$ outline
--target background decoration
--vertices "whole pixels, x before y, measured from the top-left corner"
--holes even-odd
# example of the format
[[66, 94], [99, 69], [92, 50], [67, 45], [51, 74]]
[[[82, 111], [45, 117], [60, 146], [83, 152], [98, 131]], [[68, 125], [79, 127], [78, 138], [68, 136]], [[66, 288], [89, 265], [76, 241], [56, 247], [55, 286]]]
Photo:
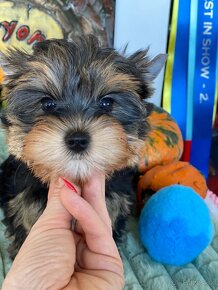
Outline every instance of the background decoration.
[[8, 1], [4, 1], [0, 0], [0, 37], [1, 39], [0, 48], [10, 45], [30, 45], [35, 41], [39, 41], [45, 38], [58, 37], [63, 37], [69, 39], [76, 35], [84, 33], [92, 33], [98, 36], [99, 40], [106, 46], [113, 46], [114, 8], [114, 0], [74, 0], [66, 1], [62, 0], [58, 1], [50, 0], [46, 1], [40, 0], [36, 0], [24, 1], [20, 0]]
[[163, 102], [164, 107], [176, 120], [182, 132], [184, 143], [184, 149], [183, 160], [188, 161], [199, 170], [203, 173], [206, 178], [208, 177], [210, 148], [212, 136], [213, 115], [216, 108], [216, 94], [217, 64], [218, 14], [218, 1], [190, 0], [173, 0], [173, 6], [168, 51], [169, 56], [167, 65], [164, 85]]
[[[10, 47], [17, 47], [30, 52], [34, 43], [51, 38], [65, 38], [70, 40], [74, 35], [89, 34], [95, 34], [103, 45], [113, 47], [114, 16], [114, 0], [61, 0], [57, 1], [53, 0], [29, 0], [31, 1], [18, 0], [4, 1], [0, 0], [0, 50], [3, 51]], [[1, 85], [3, 78], [3, 74], [0, 68], [0, 94], [1, 92]]]

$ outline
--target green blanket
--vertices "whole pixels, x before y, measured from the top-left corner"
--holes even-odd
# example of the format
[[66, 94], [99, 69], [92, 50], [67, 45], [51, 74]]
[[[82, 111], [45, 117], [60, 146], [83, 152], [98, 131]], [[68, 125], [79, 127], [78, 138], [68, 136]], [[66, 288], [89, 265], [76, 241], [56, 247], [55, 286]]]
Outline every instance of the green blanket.
[[137, 219], [132, 218], [129, 223], [129, 227], [127, 233], [125, 234], [123, 242], [120, 248], [121, 255], [124, 263], [126, 282], [125, 290], [172, 290], [176, 289], [183, 290], [218, 290], [218, 225], [215, 224], [216, 234], [212, 243], [197, 259], [183, 267], [165, 266], [152, 260], [148, 255], [139, 240], [137, 228]]
[[[131, 217], [128, 224], [128, 230], [124, 235], [122, 244], [120, 246], [120, 251], [123, 261], [126, 281], [125, 290], [172, 290], [176, 289], [183, 290], [218, 290], [218, 225], [215, 224], [216, 233], [213, 241], [209, 247], [195, 260], [191, 263], [181, 267], [163, 266], [162, 264], [154, 262], [148, 255], [146, 251], [141, 244], [138, 237], [138, 223], [135, 217]], [[1, 286], [5, 275], [10, 268], [11, 262], [7, 254], [7, 250], [8, 241], [4, 235], [5, 229], [4, 225], [0, 222], [0, 251], [1, 255], [0, 260], [0, 284]], [[7, 152], [3, 138], [3, 134], [0, 130], [0, 164], [6, 156]], [[0, 210], [0, 219], [2, 220], [3, 216], [2, 212]]]
[[5, 138], [3, 137], [5, 137], [2, 129], [0, 127], [0, 165], [1, 163], [7, 156], [7, 151], [5, 143]]

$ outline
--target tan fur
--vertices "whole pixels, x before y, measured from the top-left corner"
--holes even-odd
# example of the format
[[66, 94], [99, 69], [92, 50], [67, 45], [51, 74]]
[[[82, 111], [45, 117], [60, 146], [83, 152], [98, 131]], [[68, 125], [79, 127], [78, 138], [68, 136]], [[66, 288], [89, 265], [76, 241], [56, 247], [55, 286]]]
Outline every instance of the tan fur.
[[145, 141], [142, 140], [137, 138], [136, 137], [131, 135], [127, 135], [128, 144], [129, 150], [130, 152], [128, 161], [127, 166], [133, 167], [133, 166], [137, 165], [140, 160], [142, 156], [142, 151], [145, 145]]
[[40, 210], [40, 206], [36, 203], [32, 203], [28, 208], [24, 205], [23, 200], [24, 196], [28, 190], [27, 190], [18, 194], [15, 198], [10, 200], [9, 203], [10, 209], [9, 216], [15, 216], [15, 220], [14, 221], [16, 225], [18, 228], [21, 224], [25, 228], [27, 232], [29, 232], [32, 226], [38, 218]]
[[[31, 68], [31, 73], [23, 74], [19, 79], [14, 81], [15, 84], [21, 89], [36, 89], [36, 90], [40, 88], [45, 91], [47, 90], [48, 83], [52, 84], [56, 84], [52, 88], [57, 91], [54, 93], [61, 95], [62, 93], [63, 84], [63, 80], [59, 78], [58, 78], [57, 72], [53, 71], [54, 67], [45, 62], [44, 63], [33, 61], [29, 63]], [[63, 66], [61, 69], [65, 70], [64, 69]]]
[[93, 62], [91, 66], [92, 67], [87, 68], [87, 71], [95, 71], [96, 79], [98, 79], [97, 85], [96, 88], [96, 94], [106, 94], [111, 91], [111, 88], [113, 88], [113, 91], [119, 92], [120, 91], [130, 91], [133, 93], [138, 91], [140, 84], [133, 76], [123, 73], [120, 72], [118, 73], [113, 65], [113, 64], [108, 65], [107, 60], [104, 62]]
[[118, 193], [114, 192], [110, 194], [112, 198], [106, 198], [106, 203], [109, 214], [111, 218], [112, 227], [114, 227], [118, 216], [120, 216], [120, 215], [124, 217], [128, 216], [130, 212], [130, 208], [131, 202], [125, 197], [121, 195], [121, 197]]
[[[62, 95], [63, 83], [62, 79], [59, 78], [57, 72], [52, 70], [54, 69], [54, 64], [52, 65], [49, 64], [45, 62], [45, 63], [38, 62], [34, 61], [36, 62], [31, 62], [31, 68], [34, 72], [35, 70], [35, 74], [38, 78], [40, 75], [40, 80], [44, 86], [45, 88], [46, 86], [46, 82], [48, 82], [48, 80], [51, 84], [55, 84], [55, 86], [57, 89], [59, 94]], [[60, 69], [64, 71], [64, 66], [59, 63], [58, 62], [58, 67], [62, 67], [58, 69]]]
[[13, 122], [14, 125], [9, 127], [8, 128], [6, 132], [7, 141], [8, 147], [9, 152], [14, 155], [19, 159], [20, 159], [23, 151], [23, 142], [24, 138], [26, 135], [23, 131], [21, 126], [19, 125], [19, 121], [15, 118], [17, 117], [12, 116], [11, 118], [10, 116], [10, 121]]
[[132, 77], [128, 75], [114, 72], [107, 80], [106, 78], [105, 85], [108, 88], [114, 87], [112, 88], [116, 91], [128, 91], [133, 93], [137, 91], [139, 88], [139, 82], [138, 82]]
[[[129, 138], [128, 140], [122, 126], [110, 117], [103, 116], [93, 121], [82, 121], [79, 117], [71, 120], [60, 121], [51, 117], [47, 117], [36, 125], [24, 138], [23, 151], [21, 158], [32, 168], [36, 176], [40, 177], [43, 182], [49, 181], [51, 177], [63, 175], [72, 179], [84, 181], [88, 179], [93, 169], [96, 169], [103, 172], [107, 175], [116, 170], [120, 169], [137, 160], [138, 150], [141, 144], [141, 141]], [[70, 129], [74, 131], [81, 130], [89, 133], [91, 137], [91, 142], [89, 150], [82, 156], [74, 154], [67, 149], [63, 138]]]

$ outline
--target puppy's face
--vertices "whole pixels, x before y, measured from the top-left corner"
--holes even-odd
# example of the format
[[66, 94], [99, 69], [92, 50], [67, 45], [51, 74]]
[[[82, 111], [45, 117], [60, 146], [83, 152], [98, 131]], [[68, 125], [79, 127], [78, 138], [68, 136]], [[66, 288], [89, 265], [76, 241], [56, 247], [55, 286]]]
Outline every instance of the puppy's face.
[[165, 56], [161, 55], [149, 63], [145, 50], [126, 58], [113, 50], [101, 48], [94, 37], [88, 37], [78, 38], [73, 42], [68, 42], [64, 40], [49, 40], [37, 44], [32, 55], [16, 50], [11, 50], [5, 55], [1, 54], [0, 62], [5, 72], [5, 89], [4, 93], [7, 103], [7, 107], [2, 120], [6, 127], [8, 144], [10, 153], [25, 162], [43, 182], [48, 182], [52, 176], [64, 176], [68, 178], [83, 181], [88, 178], [92, 170], [96, 169], [107, 174], [127, 166], [133, 166], [138, 160], [139, 155], [148, 126], [146, 122], [147, 111], [145, 102], [142, 100], [152, 94], [150, 84], [164, 64]]

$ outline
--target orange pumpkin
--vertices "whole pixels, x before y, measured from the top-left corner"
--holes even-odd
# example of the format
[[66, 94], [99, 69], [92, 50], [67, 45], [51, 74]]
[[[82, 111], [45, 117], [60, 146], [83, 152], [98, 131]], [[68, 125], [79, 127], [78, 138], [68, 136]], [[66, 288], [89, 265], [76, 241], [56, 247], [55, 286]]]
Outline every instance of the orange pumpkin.
[[142, 156], [141, 160], [138, 165], [138, 171], [142, 174], [151, 168], [157, 165], [162, 165], [170, 163], [179, 160], [182, 154], [183, 150], [183, 141], [181, 132], [177, 124], [171, 116], [166, 111], [161, 108], [154, 106], [152, 111], [148, 119], [151, 129], [145, 140], [145, 145], [142, 151]]
[[147, 171], [144, 175], [140, 177], [138, 184], [138, 195], [139, 199], [142, 196], [143, 192], [149, 189], [155, 192], [164, 187], [169, 186], [173, 184], [179, 184], [191, 187], [201, 196], [204, 198], [206, 197], [207, 188], [206, 181], [202, 174], [193, 166], [186, 162], [177, 161], [169, 164], [156, 166]]

